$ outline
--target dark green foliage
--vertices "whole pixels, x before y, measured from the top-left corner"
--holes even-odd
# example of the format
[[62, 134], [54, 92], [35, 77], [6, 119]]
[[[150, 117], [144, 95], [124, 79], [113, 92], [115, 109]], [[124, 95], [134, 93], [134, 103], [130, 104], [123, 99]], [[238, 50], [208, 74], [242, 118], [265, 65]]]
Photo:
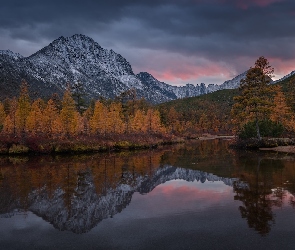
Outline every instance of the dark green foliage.
[[168, 112], [172, 107], [180, 114], [179, 121], [189, 121], [195, 123], [199, 122], [200, 119], [203, 114], [206, 114], [208, 120], [218, 119], [221, 123], [221, 127], [227, 130], [230, 129], [231, 118], [230, 115], [230, 111], [233, 104], [233, 96], [237, 95], [237, 90], [227, 89], [225, 90], [221, 90], [211, 93], [204, 95], [175, 100], [158, 105], [161, 115], [162, 122], [166, 125], [166, 123]]
[[[284, 128], [282, 124], [280, 123], [274, 122], [268, 119], [264, 119], [264, 120], [259, 121], [260, 132], [262, 137], [276, 137], [280, 136], [284, 132]], [[255, 121], [251, 121], [244, 125], [243, 129], [239, 134], [239, 138], [242, 139], [254, 138], [257, 137], [256, 124], [256, 122]]]
[[85, 108], [86, 104], [85, 99], [87, 94], [86, 93], [85, 88], [83, 83], [78, 81], [72, 84], [71, 89], [72, 96], [74, 99], [75, 100], [77, 109], [80, 114], [83, 112], [81, 111], [87, 109]]

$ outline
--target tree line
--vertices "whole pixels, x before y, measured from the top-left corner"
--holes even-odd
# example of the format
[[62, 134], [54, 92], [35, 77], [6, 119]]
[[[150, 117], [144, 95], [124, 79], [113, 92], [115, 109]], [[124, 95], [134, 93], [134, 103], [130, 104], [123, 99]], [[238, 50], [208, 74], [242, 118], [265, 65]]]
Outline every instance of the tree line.
[[0, 123], [1, 133], [5, 135], [16, 136], [44, 136], [48, 138], [53, 138], [74, 137], [80, 135], [95, 135], [106, 136], [111, 134], [134, 133], [165, 133], [165, 128], [161, 122], [159, 111], [154, 109], [142, 100], [128, 100], [124, 102], [118, 99], [113, 101], [100, 100], [94, 101], [87, 107], [83, 111], [74, 99], [70, 87], [66, 90], [61, 101], [57, 95], [55, 95], [47, 101], [39, 98], [33, 101], [29, 98], [28, 85], [24, 80], [21, 85], [20, 94], [18, 98], [7, 99], [3, 102], [0, 102]]
[[163, 136], [168, 135], [175, 135], [188, 137], [197, 136], [203, 133], [221, 133], [232, 134], [236, 133], [243, 138], [256, 137], [260, 139], [265, 136], [279, 136], [284, 132], [295, 132], [295, 79], [284, 86], [277, 84], [271, 84], [271, 78], [274, 71], [265, 57], [260, 57], [248, 71], [238, 90], [225, 90], [198, 97], [179, 100], [155, 106], [148, 104], [145, 100], [136, 98], [135, 90], [130, 90], [123, 93], [117, 98], [113, 100], [94, 100], [87, 107], [83, 101], [83, 93], [81, 84], [75, 85], [74, 89], [68, 88], [60, 99], [56, 93], [48, 100], [41, 99], [31, 100], [26, 82], [22, 80], [19, 96], [0, 102], [0, 131], [1, 135], [20, 138], [33, 137], [40, 137], [52, 139], [59, 138], [76, 138], [80, 136], [103, 137], [118, 135], [148, 135], [155, 134]]

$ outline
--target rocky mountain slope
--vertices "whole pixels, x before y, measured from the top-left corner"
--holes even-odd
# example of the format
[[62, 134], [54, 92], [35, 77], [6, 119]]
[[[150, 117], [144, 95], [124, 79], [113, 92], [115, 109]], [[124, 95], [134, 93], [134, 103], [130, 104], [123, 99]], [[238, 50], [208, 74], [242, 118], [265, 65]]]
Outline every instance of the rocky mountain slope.
[[70, 37], [61, 37], [55, 40], [47, 46], [27, 58], [15, 53], [8, 51], [0, 51], [0, 99], [14, 96], [18, 94], [21, 80], [24, 79], [29, 83], [31, 92], [33, 97], [50, 97], [54, 92], [62, 95], [67, 86], [76, 82], [80, 82], [83, 84], [87, 99], [97, 98], [101, 96], [107, 98], [113, 98], [123, 92], [132, 88], [136, 89], [137, 98], [143, 97], [153, 103], [159, 103], [186, 97], [198, 96], [222, 89], [228, 89], [237, 88], [241, 79], [245, 77], [246, 72], [220, 85], [212, 85], [205, 86], [204, 82], [199, 85], [188, 84], [180, 87], [170, 85], [159, 81], [148, 73], [144, 72], [135, 75], [129, 62], [119, 54], [116, 53], [112, 50], [105, 49], [92, 39], [83, 35], [74, 35]]

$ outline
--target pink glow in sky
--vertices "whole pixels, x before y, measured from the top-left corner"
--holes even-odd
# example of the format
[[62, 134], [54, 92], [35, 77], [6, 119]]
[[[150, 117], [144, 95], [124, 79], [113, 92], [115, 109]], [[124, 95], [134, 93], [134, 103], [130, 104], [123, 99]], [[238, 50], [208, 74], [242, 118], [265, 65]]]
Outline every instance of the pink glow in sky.
[[[282, 2], [285, 0], [234, 0], [234, 1], [234, 4], [238, 7], [242, 9], [247, 9], [251, 6], [256, 5], [261, 7], [265, 7], [274, 3]], [[233, 0], [222, 0], [222, 2], [228, 3], [228, 2], [232, 3], [233, 1]]]
[[[295, 35], [293, 31], [295, 26], [295, 0], [177, 0], [173, 1], [161, 0], [122, 1], [117, 0], [103, 1], [84, 0], [71, 2], [71, 8], [64, 2], [55, 0], [38, 2], [31, 0], [27, 0], [25, 4], [19, 0], [13, 1], [4, 1], [0, 11], [0, 50], [9, 50], [19, 53], [24, 56], [29, 56], [61, 36], [67, 37], [76, 34], [83, 34], [92, 38], [104, 48], [111, 49], [120, 54], [129, 61], [135, 73], [148, 72], [159, 80], [173, 85], [194, 84], [221, 84], [248, 70], [259, 56], [265, 56], [275, 69], [277, 79], [295, 70]], [[60, 8], [55, 7], [60, 4]]]

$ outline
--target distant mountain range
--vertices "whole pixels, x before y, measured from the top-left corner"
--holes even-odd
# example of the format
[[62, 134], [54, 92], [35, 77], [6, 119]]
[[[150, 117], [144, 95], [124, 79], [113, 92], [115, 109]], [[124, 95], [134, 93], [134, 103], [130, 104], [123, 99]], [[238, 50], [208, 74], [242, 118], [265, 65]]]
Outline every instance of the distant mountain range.
[[25, 79], [29, 84], [33, 97], [49, 97], [54, 93], [62, 94], [69, 84], [76, 82], [81, 82], [84, 86], [85, 92], [88, 99], [103, 97], [106, 98], [113, 98], [132, 88], [136, 89], [137, 97], [143, 97], [153, 103], [160, 103], [181, 98], [197, 96], [223, 89], [233, 89], [238, 87], [241, 79], [245, 77], [246, 72], [220, 85], [215, 85], [211, 84], [207, 86], [203, 83], [196, 85], [189, 84], [179, 87], [170, 85], [159, 81], [150, 74], [145, 71], [135, 75], [130, 64], [125, 58], [111, 50], [104, 49], [99, 44], [89, 37], [82, 35], [74, 35], [70, 37], [61, 37], [55, 40], [47, 46], [32, 55], [28, 57], [24, 57], [19, 54], [8, 51], [0, 51], [0, 99], [13, 96], [18, 95], [21, 80]]

